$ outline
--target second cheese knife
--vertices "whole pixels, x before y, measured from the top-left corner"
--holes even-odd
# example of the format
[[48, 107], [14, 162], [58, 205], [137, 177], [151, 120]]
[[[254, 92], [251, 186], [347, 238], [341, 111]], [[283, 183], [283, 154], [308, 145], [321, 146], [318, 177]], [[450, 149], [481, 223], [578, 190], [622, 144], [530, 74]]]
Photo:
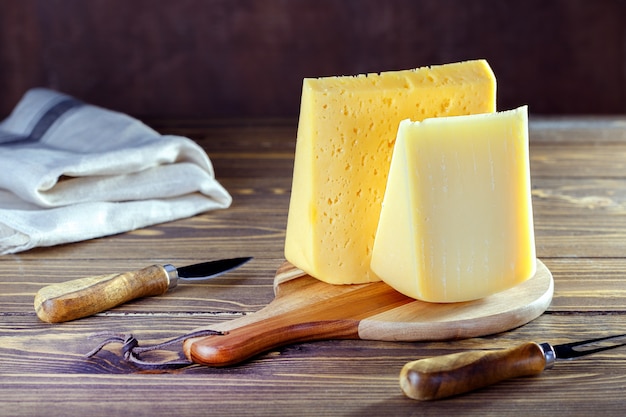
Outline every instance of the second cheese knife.
[[557, 345], [528, 342], [512, 348], [500, 350], [470, 351], [417, 360], [407, 363], [402, 369], [400, 375], [400, 384], [403, 391], [410, 398], [420, 400], [435, 400], [464, 393], [515, 377], [536, 375], [553, 366], [556, 360], [571, 359], [626, 345], [626, 334]]
[[39, 290], [35, 297], [34, 307], [38, 317], [43, 321], [51, 323], [63, 322], [85, 317], [95, 314], [140, 297], [154, 296], [163, 294], [177, 285], [179, 280], [201, 280], [215, 277], [234, 269], [249, 261], [252, 257], [240, 257], [206, 262], [178, 268], [170, 264], [150, 266], [136, 271], [83, 278], [47, 286]]

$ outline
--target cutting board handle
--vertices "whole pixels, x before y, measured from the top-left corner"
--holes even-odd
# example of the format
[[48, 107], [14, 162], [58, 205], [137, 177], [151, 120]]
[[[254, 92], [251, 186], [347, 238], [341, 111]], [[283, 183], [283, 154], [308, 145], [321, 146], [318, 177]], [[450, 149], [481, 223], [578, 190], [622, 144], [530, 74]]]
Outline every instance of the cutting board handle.
[[275, 290], [276, 296], [272, 302], [259, 311], [210, 328], [227, 334], [187, 339], [183, 345], [184, 353], [191, 362], [213, 366], [228, 366], [242, 361], [264, 352], [288, 344], [308, 341], [334, 339], [358, 339], [360, 321], [372, 315], [412, 301], [381, 282], [356, 285], [330, 285], [309, 276], [289, 265], [284, 265], [277, 273]]
[[316, 322], [299, 322], [288, 314], [284, 314], [271, 319], [265, 320], [234, 329], [223, 335], [211, 336], [186, 340], [184, 346], [185, 354], [192, 362], [216, 367], [232, 365], [243, 361], [263, 352], [288, 344], [314, 340], [333, 339], [357, 338], [358, 322], [353, 322], [346, 320], [339, 320]]

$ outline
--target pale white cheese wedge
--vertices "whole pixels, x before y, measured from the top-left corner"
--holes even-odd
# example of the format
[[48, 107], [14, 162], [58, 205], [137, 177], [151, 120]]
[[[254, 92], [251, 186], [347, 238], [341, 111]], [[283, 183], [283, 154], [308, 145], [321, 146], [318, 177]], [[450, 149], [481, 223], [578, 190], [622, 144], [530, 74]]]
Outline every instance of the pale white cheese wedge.
[[530, 278], [535, 272], [536, 262], [529, 164], [527, 106], [513, 110], [487, 114], [427, 119], [421, 122], [402, 121], [399, 127], [372, 254], [371, 269], [385, 282], [405, 295], [428, 302], [457, 302], [478, 299], [512, 287]]

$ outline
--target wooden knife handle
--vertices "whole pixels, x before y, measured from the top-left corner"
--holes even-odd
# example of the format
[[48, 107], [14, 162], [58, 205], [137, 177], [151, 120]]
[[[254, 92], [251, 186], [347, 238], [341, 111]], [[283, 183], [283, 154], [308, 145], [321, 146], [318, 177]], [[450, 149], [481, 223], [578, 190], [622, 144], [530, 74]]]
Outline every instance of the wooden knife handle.
[[513, 348], [493, 351], [472, 351], [418, 360], [406, 364], [402, 369], [400, 375], [400, 384], [403, 391], [410, 398], [420, 400], [434, 400], [464, 393], [493, 384], [506, 379], [522, 376], [535, 375], [541, 373], [546, 367], [546, 357], [541, 346], [533, 342], [529, 342]]
[[43, 321], [51, 323], [64, 322], [92, 315], [111, 308], [137, 298], [164, 294], [168, 289], [170, 280], [167, 271], [161, 265], [153, 265], [137, 271], [83, 278], [47, 286], [39, 290], [34, 299], [34, 307], [38, 317]]

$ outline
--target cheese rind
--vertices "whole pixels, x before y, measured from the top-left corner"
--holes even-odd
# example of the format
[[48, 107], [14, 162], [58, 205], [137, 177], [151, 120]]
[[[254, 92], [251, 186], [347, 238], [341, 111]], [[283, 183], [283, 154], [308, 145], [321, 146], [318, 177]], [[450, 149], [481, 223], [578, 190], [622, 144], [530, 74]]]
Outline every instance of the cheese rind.
[[457, 302], [478, 299], [512, 287], [534, 275], [536, 264], [528, 147], [527, 106], [513, 110], [490, 114], [429, 119], [420, 122], [402, 121], [399, 128], [374, 246], [371, 267], [385, 282], [401, 293], [420, 300], [432, 302]]
[[285, 242], [286, 259], [312, 276], [333, 284], [365, 283], [380, 280], [370, 269], [371, 254], [393, 148], [399, 123], [403, 119], [421, 120], [430, 117], [493, 112], [495, 108], [496, 81], [487, 61], [477, 60], [411, 70], [345, 77], [332, 77], [304, 80], [296, 149], [294, 171]]

